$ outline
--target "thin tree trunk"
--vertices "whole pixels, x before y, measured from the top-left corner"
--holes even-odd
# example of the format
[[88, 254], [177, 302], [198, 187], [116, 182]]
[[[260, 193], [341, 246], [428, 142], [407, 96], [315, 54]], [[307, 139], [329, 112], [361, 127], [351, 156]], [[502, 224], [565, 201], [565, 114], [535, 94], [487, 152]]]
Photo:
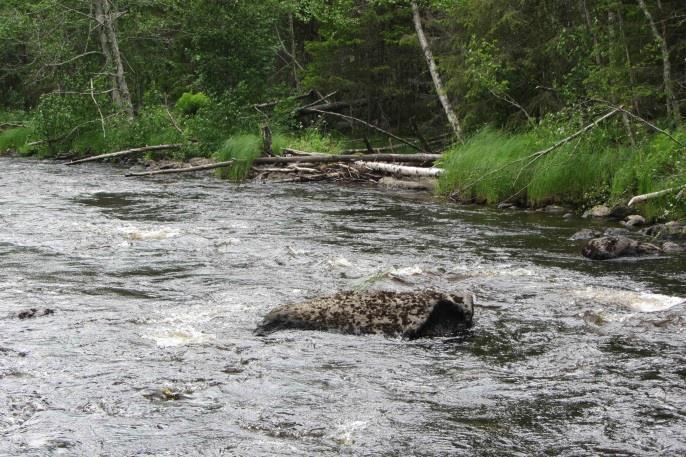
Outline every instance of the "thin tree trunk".
[[638, 0], [638, 3], [650, 25], [653, 34], [660, 47], [663, 63], [663, 71], [664, 89], [666, 100], [666, 106], [668, 115], [677, 126], [681, 123], [681, 116], [679, 104], [674, 93], [674, 83], [672, 79], [671, 72], [670, 52], [665, 37], [659, 31], [652, 15], [646, 5], [644, 0]]
[[133, 107], [130, 93], [126, 79], [122, 56], [119, 48], [118, 39], [116, 32], [114, 14], [111, 8], [110, 0], [94, 0], [96, 20], [98, 24], [101, 46], [106, 58], [107, 71], [112, 72], [113, 92], [113, 99], [114, 103], [123, 109], [130, 118], [134, 117]]
[[94, 5], [95, 19], [97, 23], [99, 39], [102, 51], [105, 58], [105, 70], [110, 76], [112, 90], [111, 95], [113, 103], [117, 106], [121, 106], [122, 102], [116, 77], [111, 71], [113, 59], [108, 36], [105, 30], [106, 16], [104, 5], [104, 0], [95, 0]]
[[450, 124], [454, 132], [458, 139], [462, 139], [462, 130], [457, 116], [449, 100], [441, 78], [431, 49], [423, 29], [421, 15], [416, 1], [412, 1], [411, 4], [413, 13], [413, 17], [415, 29], [432, 77], [437, 94], [440, 100]]
[[598, 41], [597, 36], [593, 28], [593, 24], [587, 4], [586, 0], [581, 0], [580, 3], [581, 8], [583, 11], [586, 22], [587, 29], [592, 38], [594, 45], [594, 49], [593, 53], [597, 66], [601, 68], [602, 64], [600, 54], [600, 50]]

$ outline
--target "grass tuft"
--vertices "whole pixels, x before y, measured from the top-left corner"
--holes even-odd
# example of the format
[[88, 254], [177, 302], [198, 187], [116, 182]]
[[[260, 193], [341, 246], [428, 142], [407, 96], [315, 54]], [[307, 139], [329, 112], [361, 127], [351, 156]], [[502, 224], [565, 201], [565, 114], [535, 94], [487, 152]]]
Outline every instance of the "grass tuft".
[[11, 151], [17, 151], [21, 152], [25, 150], [29, 138], [33, 131], [30, 128], [22, 127], [20, 128], [16, 128], [0, 132], [0, 153]]

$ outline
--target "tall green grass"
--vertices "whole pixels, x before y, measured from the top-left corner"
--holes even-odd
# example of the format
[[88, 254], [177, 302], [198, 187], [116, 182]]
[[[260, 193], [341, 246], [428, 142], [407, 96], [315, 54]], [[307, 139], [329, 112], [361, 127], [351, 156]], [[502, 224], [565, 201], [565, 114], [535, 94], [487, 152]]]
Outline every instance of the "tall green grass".
[[23, 152], [26, 150], [28, 141], [32, 133], [31, 129], [27, 127], [22, 127], [18, 128], [14, 128], [0, 133], [0, 153], [11, 151], [16, 151]]
[[442, 166], [446, 171], [439, 181], [438, 191], [443, 194], [456, 196], [463, 201], [477, 201], [493, 204], [509, 199], [525, 200], [526, 193], [521, 193], [517, 187], [527, 183], [532, 177], [532, 169], [526, 166], [526, 157], [538, 149], [539, 140], [532, 134], [513, 135], [487, 128], [473, 136], [464, 144], [455, 146], [442, 160]]
[[[446, 171], [439, 181], [439, 192], [462, 200], [495, 203], [506, 201], [537, 207], [555, 203], [582, 208], [601, 203], [626, 203], [631, 196], [686, 184], [686, 164], [685, 149], [663, 135], [648, 136], [637, 148], [627, 147], [616, 141], [614, 135], [600, 128], [533, 161], [532, 154], [548, 147], [558, 141], [548, 128], [516, 134], [507, 133], [487, 128], [477, 133], [465, 143], [452, 148], [441, 162]], [[686, 203], [672, 195], [648, 203], [641, 211], [650, 219], [686, 216]], [[686, 145], [686, 132], [677, 132], [676, 137]]]

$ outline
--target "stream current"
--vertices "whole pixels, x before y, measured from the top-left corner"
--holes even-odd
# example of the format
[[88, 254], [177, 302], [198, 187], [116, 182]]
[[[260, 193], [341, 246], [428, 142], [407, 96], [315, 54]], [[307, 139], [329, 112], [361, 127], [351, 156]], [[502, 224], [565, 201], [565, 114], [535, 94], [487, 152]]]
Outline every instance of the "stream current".
[[[592, 223], [525, 211], [511, 212], [442, 203], [418, 194], [322, 184], [231, 184], [205, 175], [142, 180], [122, 178], [123, 170], [105, 164], [76, 167], [15, 158], [0, 159], [0, 456], [82, 455], [87, 456], [485, 456], [686, 455], [686, 304], [686, 258], [677, 256], [636, 261], [590, 262], [579, 256], [580, 246], [566, 238]], [[399, 290], [429, 288], [452, 291], [471, 290], [477, 297], [474, 328], [460, 338], [408, 341], [382, 337], [291, 331], [258, 338], [251, 332], [271, 307], [338, 291], [363, 288]], [[54, 310], [49, 314], [21, 320], [19, 313], [30, 308]]]

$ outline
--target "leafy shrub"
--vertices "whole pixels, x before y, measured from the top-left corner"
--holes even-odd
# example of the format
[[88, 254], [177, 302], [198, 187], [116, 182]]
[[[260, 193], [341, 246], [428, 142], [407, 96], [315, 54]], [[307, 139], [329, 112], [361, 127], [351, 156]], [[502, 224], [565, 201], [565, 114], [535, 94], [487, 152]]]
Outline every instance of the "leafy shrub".
[[46, 94], [41, 97], [35, 118], [35, 131], [39, 138], [45, 142], [38, 152], [40, 156], [51, 155], [70, 149], [72, 141], [79, 130], [92, 128], [95, 121], [99, 120], [99, 115], [93, 103], [85, 97], [64, 96], [57, 94]]
[[196, 93], [188, 92], [184, 92], [177, 102], [175, 106], [177, 110], [184, 114], [189, 116], [194, 115], [202, 108], [208, 107], [211, 103], [210, 97], [201, 92]]

